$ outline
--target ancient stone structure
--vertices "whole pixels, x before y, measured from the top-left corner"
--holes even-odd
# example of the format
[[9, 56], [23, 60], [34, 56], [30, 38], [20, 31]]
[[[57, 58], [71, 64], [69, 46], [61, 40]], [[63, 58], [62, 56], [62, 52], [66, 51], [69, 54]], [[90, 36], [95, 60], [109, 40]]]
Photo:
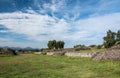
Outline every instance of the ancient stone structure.
[[96, 54], [94, 53], [80, 53], [72, 52], [68, 52], [64, 54], [67, 56], [76, 57], [92, 57], [93, 54]]
[[107, 50], [109, 51], [102, 52], [98, 52], [92, 56], [92, 59], [95, 60], [119, 60], [120, 62], [120, 50]]

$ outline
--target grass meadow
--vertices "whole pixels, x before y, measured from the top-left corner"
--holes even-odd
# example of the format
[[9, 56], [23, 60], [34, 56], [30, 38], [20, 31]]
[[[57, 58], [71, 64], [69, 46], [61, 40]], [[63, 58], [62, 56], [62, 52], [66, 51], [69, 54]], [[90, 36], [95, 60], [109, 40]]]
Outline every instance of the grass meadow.
[[0, 78], [120, 78], [120, 62], [118, 61], [94, 61], [89, 58], [76, 58], [64, 56], [55, 57], [51, 56], [38, 55], [32, 54], [21, 54], [23, 55], [11, 56], [0, 56]]

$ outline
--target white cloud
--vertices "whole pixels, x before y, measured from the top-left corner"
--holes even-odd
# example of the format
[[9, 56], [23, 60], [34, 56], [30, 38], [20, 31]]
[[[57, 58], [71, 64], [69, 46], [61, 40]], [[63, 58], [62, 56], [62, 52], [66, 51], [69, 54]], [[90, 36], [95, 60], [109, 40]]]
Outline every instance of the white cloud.
[[101, 16], [92, 17], [85, 19], [77, 21], [77, 24], [83, 27], [79, 29], [83, 29], [89, 31], [99, 32], [108, 31], [106, 30], [110, 29], [114, 31], [120, 28], [120, 18], [119, 20], [120, 16], [120, 13], [111, 13], [113, 14], [108, 14]]
[[[68, 26], [68, 25], [64, 19], [61, 19], [57, 20], [47, 15], [31, 14], [23, 13], [19, 13], [20, 12], [16, 13], [8, 13], [0, 14], [0, 24], [1, 24], [8, 28], [8, 30], [9, 28], [11, 32], [14, 32], [19, 34], [23, 34], [27, 35], [30, 39], [34, 38], [36, 40], [40, 40], [40, 41], [44, 39], [47, 40], [51, 38], [56, 38], [60, 37], [57, 35], [61, 34], [65, 34], [63, 33], [65, 32], [69, 29]], [[48, 36], [42, 35], [40, 34], [48, 34]], [[53, 36], [54, 34], [55, 36], [55, 37]]]
[[116, 13], [100, 16], [95, 16], [85, 19], [78, 20], [76, 21], [66, 22], [66, 20], [64, 19], [58, 19], [57, 17], [55, 18], [47, 15], [43, 15], [35, 13], [30, 14], [28, 13], [17, 12], [13, 13], [1, 13], [0, 16], [0, 24], [3, 25], [9, 29], [9, 32], [15, 32], [13, 33], [23, 34], [27, 36], [30, 40], [42, 41], [46, 41], [46, 42], [51, 39], [62, 40], [75, 42], [73, 43], [84, 42], [86, 43], [84, 44], [97, 44], [102, 42], [102, 38], [105, 34], [108, 29], [110, 29], [114, 31], [120, 29], [120, 13]]

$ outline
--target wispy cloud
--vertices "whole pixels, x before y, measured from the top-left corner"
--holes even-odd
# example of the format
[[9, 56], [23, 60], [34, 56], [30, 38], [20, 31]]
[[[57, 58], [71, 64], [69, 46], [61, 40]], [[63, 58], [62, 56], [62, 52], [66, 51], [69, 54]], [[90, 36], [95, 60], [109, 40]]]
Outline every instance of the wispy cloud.
[[[37, 10], [33, 9], [30, 5], [29, 9], [26, 9], [25, 12], [20, 11], [16, 11], [11, 13], [0, 13], [0, 25], [2, 25], [8, 29], [6, 30], [0, 30], [0, 34], [3, 33], [7, 33], [8, 36], [10, 32], [11, 33], [14, 33], [18, 35], [24, 35], [24, 40], [28, 40], [33, 41], [31, 42], [26, 44], [26, 46], [29, 44], [35, 46], [39, 44], [36, 44], [40, 42], [42, 47], [46, 47], [46, 45], [47, 41], [53, 39], [59, 40], [63, 40], [67, 43], [65, 44], [70, 44], [66, 47], [71, 47], [72, 45], [81, 43], [82, 44], [88, 44], [86, 45], [93, 44], [99, 44], [103, 42], [102, 37], [105, 35], [106, 31], [110, 29], [114, 31], [120, 29], [120, 16], [119, 7], [117, 10], [116, 7], [118, 6], [119, 0], [115, 0], [107, 1], [109, 0], [91, 1], [84, 1], [76, 0], [71, 2], [66, 0], [62, 0], [58, 1], [57, 0], [53, 0], [47, 3], [45, 2], [41, 4], [38, 0], [35, 0], [33, 4], [37, 6], [37, 8], [40, 7]], [[7, 44], [15, 46], [15, 43], [20, 46], [24, 44], [24, 42], [25, 41], [21, 42], [15, 42], [15, 38], [10, 37], [11, 41], [4, 44], [4, 42], [1, 44], [7, 45]], [[19, 41], [19, 38], [22, 38], [18, 36], [18, 41]], [[3, 40], [1, 39], [0, 39], [1, 42]], [[8, 38], [9, 41], [9, 37], [5, 37]]]

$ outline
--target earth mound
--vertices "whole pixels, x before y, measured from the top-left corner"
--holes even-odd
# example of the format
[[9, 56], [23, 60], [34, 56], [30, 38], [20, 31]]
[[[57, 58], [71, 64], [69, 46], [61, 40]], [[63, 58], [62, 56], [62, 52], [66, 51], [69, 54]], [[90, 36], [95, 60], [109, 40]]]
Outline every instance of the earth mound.
[[114, 46], [108, 50], [104, 52], [99, 52], [95, 53], [92, 57], [93, 60], [113, 60], [120, 61], [120, 45], [115, 45], [117, 46]]

